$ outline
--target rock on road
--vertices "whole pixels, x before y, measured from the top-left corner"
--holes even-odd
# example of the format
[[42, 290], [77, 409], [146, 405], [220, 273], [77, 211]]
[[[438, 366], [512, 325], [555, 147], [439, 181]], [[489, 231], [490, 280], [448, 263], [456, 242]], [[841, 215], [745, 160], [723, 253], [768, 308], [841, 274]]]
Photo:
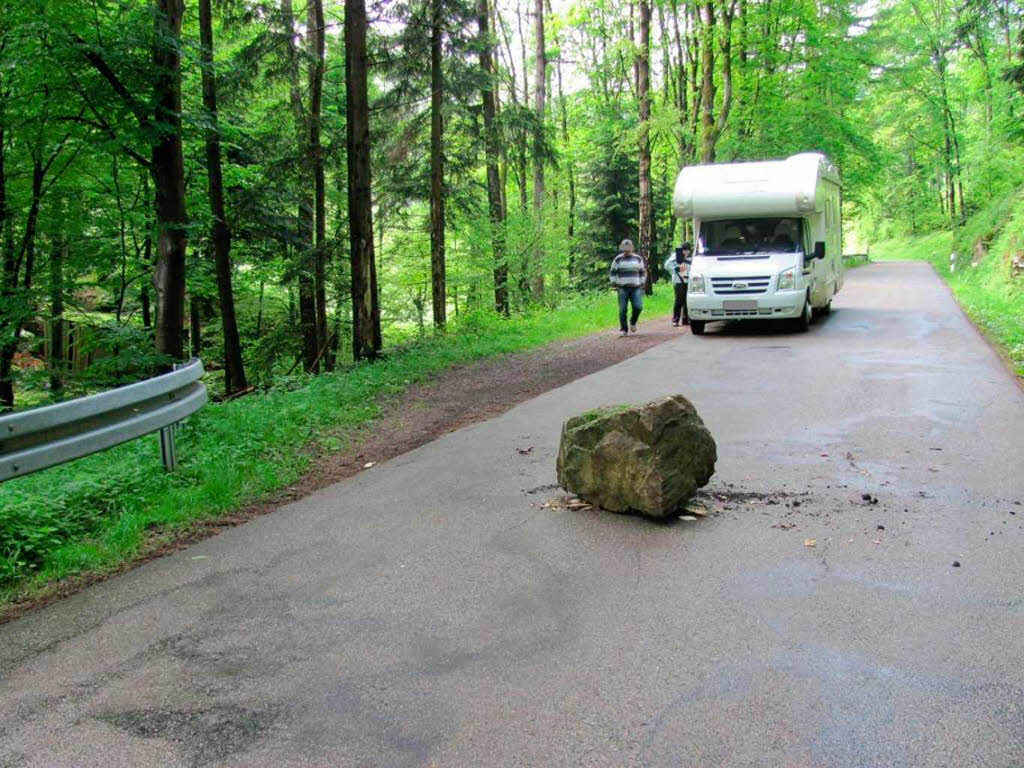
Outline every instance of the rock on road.
[[[443, 438], [249, 523], [0, 627], [0, 766], [987, 766], [1024, 765], [1024, 506], [1024, 393], [960, 312], [940, 280], [922, 263], [874, 264], [851, 272], [831, 314], [805, 335], [737, 329], [679, 338]], [[586, 408], [614, 402], [641, 402], [678, 391], [692, 400], [716, 438], [720, 456], [704, 520], [664, 525], [635, 518], [552, 507], [555, 457], [562, 420]]]

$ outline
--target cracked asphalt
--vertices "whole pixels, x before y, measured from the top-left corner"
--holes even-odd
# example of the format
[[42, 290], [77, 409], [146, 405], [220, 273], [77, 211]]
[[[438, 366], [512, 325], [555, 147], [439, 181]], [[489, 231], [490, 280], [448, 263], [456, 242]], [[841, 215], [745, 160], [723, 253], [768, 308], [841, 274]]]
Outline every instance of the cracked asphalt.
[[[803, 335], [740, 326], [676, 339], [375, 467], [267, 515], [0, 627], [0, 766], [987, 766], [1024, 766], [1024, 392], [962, 314], [927, 264], [890, 262], [851, 270], [833, 311]], [[702, 497], [708, 517], [668, 524], [559, 506], [553, 466], [563, 419], [597, 404], [646, 401], [673, 392], [691, 398], [718, 442], [717, 474]]]

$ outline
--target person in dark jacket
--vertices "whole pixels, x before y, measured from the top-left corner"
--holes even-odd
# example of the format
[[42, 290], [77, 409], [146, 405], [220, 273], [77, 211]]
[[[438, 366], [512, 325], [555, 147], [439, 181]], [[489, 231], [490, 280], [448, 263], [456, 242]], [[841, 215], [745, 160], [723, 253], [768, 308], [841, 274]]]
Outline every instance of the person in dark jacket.
[[692, 245], [687, 242], [675, 250], [665, 262], [665, 269], [671, 274], [675, 297], [672, 321], [672, 326], [679, 326], [681, 320], [683, 325], [688, 325], [687, 291], [690, 266], [692, 262]]
[[[627, 336], [629, 331], [636, 332], [636, 324], [643, 307], [643, 295], [646, 276], [646, 269], [642, 257], [634, 251], [632, 240], [626, 239], [620, 243], [620, 253], [613, 259], [610, 270], [610, 282], [617, 289], [618, 297], [620, 329], [622, 336]], [[627, 305], [631, 305], [632, 310], [627, 328]]]

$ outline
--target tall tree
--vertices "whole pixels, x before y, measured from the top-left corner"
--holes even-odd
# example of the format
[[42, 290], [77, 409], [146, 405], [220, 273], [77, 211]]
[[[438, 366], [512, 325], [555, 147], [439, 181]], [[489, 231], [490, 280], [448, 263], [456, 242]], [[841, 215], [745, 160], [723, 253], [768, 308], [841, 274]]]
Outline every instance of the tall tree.
[[364, 0], [345, 0], [345, 52], [349, 220], [351, 263], [351, 287], [353, 322], [353, 348], [355, 359], [375, 359], [381, 348], [380, 316], [377, 295], [371, 184], [367, 56], [366, 36], [368, 24]]
[[639, 33], [640, 37], [637, 55], [637, 92], [639, 107], [639, 251], [646, 266], [645, 290], [648, 295], [652, 293], [651, 249], [653, 236], [653, 205], [651, 183], [651, 161], [650, 128], [651, 105], [650, 100], [650, 33], [651, 9], [649, 0], [639, 0]]
[[314, 287], [315, 291], [317, 356], [324, 359], [325, 367], [333, 368], [333, 356], [325, 356], [328, 340], [326, 309], [326, 196], [325, 173], [321, 135], [323, 88], [326, 51], [325, 41], [326, 29], [322, 0], [309, 0], [308, 19], [310, 50], [309, 84], [310, 104], [308, 119], [309, 125], [309, 161], [313, 178], [314, 211]]
[[489, 215], [491, 230], [494, 284], [495, 310], [502, 314], [509, 315], [508, 274], [506, 259], [504, 210], [502, 185], [498, 167], [500, 153], [496, 119], [493, 47], [489, 25], [490, 10], [488, 0], [478, 0], [477, 14], [480, 37], [479, 57], [483, 78], [481, 91], [484, 132]]
[[431, 276], [433, 320], [438, 329], [446, 325], [446, 301], [445, 230], [443, 116], [443, 95], [444, 83], [442, 65], [443, 25], [443, 0], [431, 0], [431, 173], [430, 196], [431, 232]]
[[185, 7], [184, 0], [155, 0], [153, 58], [156, 75], [154, 86], [155, 115], [151, 125], [157, 136], [151, 151], [155, 192], [156, 216], [158, 227], [156, 272], [154, 277], [157, 299], [155, 338], [157, 352], [179, 361], [183, 356], [184, 305], [186, 268], [187, 218], [181, 124], [180, 38]]
[[208, 187], [212, 218], [211, 235], [224, 340], [225, 390], [229, 394], [246, 389], [247, 385], [236, 318], [232, 280], [231, 249], [231, 233], [226, 217], [223, 188], [220, 136], [217, 106], [217, 92], [212, 21], [211, 0], [199, 0], [199, 22], [200, 26], [203, 100], [207, 115], [207, 125], [205, 136]]
[[544, 291], [544, 266], [545, 254], [543, 237], [544, 195], [544, 124], [546, 93], [546, 62], [544, 15], [544, 0], [535, 0], [535, 59], [534, 104], [536, 115], [536, 124], [534, 133], [533, 182], [533, 207], [536, 232], [534, 236], [535, 245], [533, 250], [532, 279], [532, 291], [535, 297], [540, 298]]
[[298, 159], [298, 200], [297, 235], [294, 239], [299, 303], [299, 323], [302, 341], [302, 355], [304, 370], [310, 373], [318, 372], [320, 344], [317, 323], [316, 291], [314, 274], [316, 255], [315, 244], [314, 183], [310, 142], [310, 121], [303, 101], [300, 73], [300, 49], [296, 39], [298, 34], [293, 11], [292, 0], [281, 0], [282, 22], [286, 38], [287, 68], [289, 84], [289, 99], [296, 132]]
[[[717, 143], [727, 124], [732, 104], [732, 24], [735, 11], [736, 0], [731, 0], [718, 11], [715, 0], [705, 0], [701, 6], [700, 18], [702, 23], [701, 56], [702, 83], [701, 90], [701, 104], [702, 110], [701, 163], [714, 163]], [[715, 113], [716, 103], [715, 63], [717, 59], [721, 64], [722, 95], [717, 117]], [[716, 45], [720, 47], [720, 56], [716, 56]], [[720, 22], [721, 32], [716, 31]]]

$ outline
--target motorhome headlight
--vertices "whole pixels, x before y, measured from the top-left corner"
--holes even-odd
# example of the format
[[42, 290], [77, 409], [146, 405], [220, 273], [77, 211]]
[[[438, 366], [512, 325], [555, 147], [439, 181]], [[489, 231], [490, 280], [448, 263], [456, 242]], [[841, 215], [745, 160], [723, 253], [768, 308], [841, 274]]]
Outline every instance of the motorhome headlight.
[[780, 291], [793, 290], [795, 286], [795, 267], [792, 267], [781, 272], [778, 277], [777, 286], [776, 290]]
[[691, 293], [705, 293], [705, 281], [703, 275], [698, 274], [690, 276], [688, 292]]

